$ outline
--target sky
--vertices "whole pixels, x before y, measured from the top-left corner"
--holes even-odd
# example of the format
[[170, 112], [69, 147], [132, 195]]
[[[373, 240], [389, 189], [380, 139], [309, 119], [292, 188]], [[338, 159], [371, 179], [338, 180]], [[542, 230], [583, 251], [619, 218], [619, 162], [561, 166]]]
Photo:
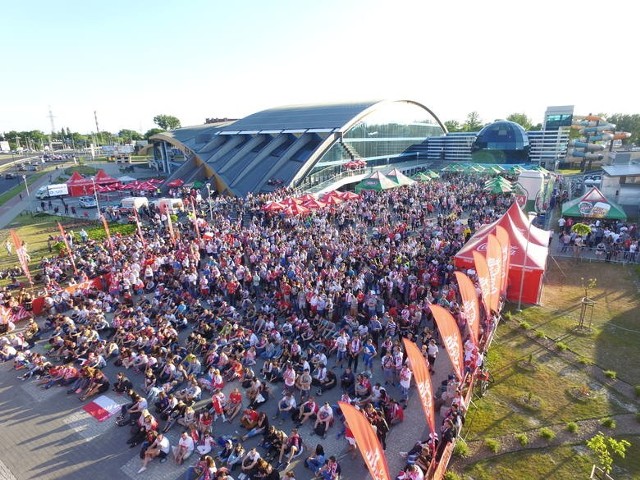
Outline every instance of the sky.
[[53, 112], [56, 131], [63, 127], [83, 133], [95, 131], [94, 110], [102, 131], [136, 130], [142, 133], [153, 127], [153, 116], [163, 114], [178, 116], [183, 126], [202, 124], [207, 117], [239, 118], [269, 108], [287, 105], [393, 99], [416, 100], [429, 108], [443, 121], [464, 121], [468, 113], [476, 111], [484, 123], [523, 112], [535, 123], [541, 122], [547, 105], [575, 105], [575, 113], [640, 113], [640, 101], [632, 68], [639, 4], [630, 1], [610, 10], [602, 2], [565, 0], [525, 2], [501, 1], [383, 0], [237, 0], [224, 2], [216, 0], [111, 0], [103, 2], [80, 0], [33, 0], [26, 2], [3, 2], [0, 65], [0, 131], [51, 130], [49, 111]]

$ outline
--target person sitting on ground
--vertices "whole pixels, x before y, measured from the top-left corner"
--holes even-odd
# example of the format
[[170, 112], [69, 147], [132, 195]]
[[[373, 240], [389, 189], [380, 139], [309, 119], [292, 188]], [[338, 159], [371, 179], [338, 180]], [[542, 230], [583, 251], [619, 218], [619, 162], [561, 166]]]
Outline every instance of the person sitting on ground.
[[336, 480], [339, 470], [339, 465], [335, 456], [332, 455], [323, 467], [321, 467], [317, 474], [322, 480]]
[[283, 397], [278, 403], [278, 409], [274, 415], [273, 419], [280, 419], [280, 423], [283, 423], [286, 418], [292, 414], [296, 407], [296, 402], [295, 398], [291, 392], [287, 391]]
[[305, 467], [312, 470], [316, 475], [320, 469], [326, 462], [324, 449], [321, 444], [317, 444], [316, 448], [313, 454], [305, 459]]
[[85, 392], [78, 398], [82, 401], [84, 401], [91, 397], [108, 391], [110, 386], [110, 382], [106, 375], [100, 370], [97, 370]]
[[197, 464], [188, 468], [184, 476], [184, 480], [213, 480], [217, 470], [214, 459], [208, 455], [202, 455]]
[[242, 459], [245, 454], [245, 450], [243, 444], [239, 442], [234, 445], [233, 450], [226, 460], [226, 467], [230, 470], [235, 469], [236, 465], [241, 463]]
[[313, 396], [310, 396], [308, 400], [303, 403], [295, 413], [293, 419], [299, 427], [311, 418], [316, 415], [319, 407]]
[[323, 406], [318, 410], [316, 417], [316, 421], [314, 427], [314, 432], [323, 436], [323, 438], [326, 437], [326, 432], [332, 424], [334, 419], [334, 415], [333, 410], [329, 403], [330, 402], [325, 402]]
[[[255, 422], [249, 423], [250, 420], [244, 423], [248, 424], [252, 424], [253, 425], [246, 434], [241, 437], [242, 441], [244, 441], [248, 438], [264, 433], [269, 427], [269, 422], [268, 415], [264, 412], [258, 412], [257, 411], [258, 415]], [[256, 412], [253, 409], [252, 412]], [[245, 417], [243, 415], [243, 420]], [[244, 428], [249, 428], [248, 426]]]
[[158, 433], [154, 441], [149, 446], [144, 453], [143, 464], [138, 473], [141, 473], [146, 470], [148, 463], [155, 458], [159, 458], [161, 463], [165, 462], [169, 453], [171, 450], [170, 442], [168, 438], [161, 433]]
[[187, 431], [183, 431], [178, 442], [177, 446], [173, 448], [174, 459], [179, 466], [192, 454], [195, 449], [195, 445], [193, 439], [189, 435]]
[[118, 372], [116, 381], [112, 389], [118, 394], [123, 394], [129, 391], [133, 386], [132, 382], [125, 376], [124, 372]]
[[252, 477], [257, 470], [258, 463], [261, 458], [260, 454], [255, 447], [248, 451], [242, 460], [241, 467], [242, 473], [250, 477]]
[[204, 455], [209, 453], [212, 451], [213, 447], [217, 445], [217, 443], [209, 431], [208, 431], [203, 434], [202, 439], [200, 443], [196, 448], [200, 455]]
[[288, 457], [286, 461], [287, 466], [291, 461], [301, 450], [302, 446], [302, 440], [298, 433], [298, 431], [295, 427], [291, 432], [286, 441], [282, 445], [280, 451], [278, 462], [279, 465], [282, 465], [284, 455], [288, 453]]

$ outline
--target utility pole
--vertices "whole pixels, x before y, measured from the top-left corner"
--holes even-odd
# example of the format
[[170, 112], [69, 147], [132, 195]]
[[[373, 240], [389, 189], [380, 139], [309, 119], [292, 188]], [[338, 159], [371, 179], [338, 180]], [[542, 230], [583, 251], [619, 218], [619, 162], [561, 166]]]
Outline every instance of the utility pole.
[[51, 134], [50, 138], [49, 147], [52, 151], [52, 147], [51, 142], [53, 141], [53, 137], [55, 133], [55, 126], [54, 119], [55, 117], [52, 112], [51, 106], [49, 106], [49, 113], [48, 118], [50, 119], [51, 129]]
[[100, 130], [99, 127], [98, 122], [97, 111], [94, 110], [94, 116], [96, 128], [97, 137], [97, 141], [100, 142], [101, 142]]

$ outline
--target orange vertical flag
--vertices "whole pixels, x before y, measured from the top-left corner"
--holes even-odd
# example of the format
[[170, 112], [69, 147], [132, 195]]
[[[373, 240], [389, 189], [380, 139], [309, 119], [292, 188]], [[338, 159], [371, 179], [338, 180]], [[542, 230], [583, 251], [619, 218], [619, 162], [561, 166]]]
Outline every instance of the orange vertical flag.
[[108, 224], [106, 219], [104, 215], [100, 214], [99, 216], [100, 216], [107, 238], [108, 243], [111, 256], [113, 257], [114, 252], [114, 248]]
[[470, 278], [462, 272], [456, 271], [455, 274], [458, 284], [462, 300], [464, 314], [468, 324], [471, 336], [475, 344], [478, 344], [479, 335], [480, 313], [480, 307], [475, 287]]
[[461, 381], [464, 376], [464, 355], [461, 335], [457, 324], [454, 318], [449, 311], [438, 305], [432, 304], [430, 308], [433, 315], [445, 348], [448, 354], [456, 374]]
[[30, 284], [33, 286], [34, 283], [29, 269], [29, 259], [23, 243], [14, 229], [10, 229], [10, 235], [12, 239], [19, 262], [24, 273]]
[[430, 429], [430, 433], [435, 433], [435, 408], [431, 378], [427, 361], [422, 354], [420, 350], [415, 343], [403, 337], [403, 342], [405, 347], [419, 395], [424, 413]]
[[70, 259], [74, 270], [74, 273], [78, 273], [75, 263], [73, 253], [67, 238], [66, 233], [60, 222], [57, 222], [58, 226], [60, 232], [64, 242]]
[[390, 480], [386, 457], [382, 448], [379, 440], [373, 428], [365, 416], [353, 406], [348, 403], [342, 402], [338, 402], [340, 408], [350, 429], [353, 434], [359, 449], [368, 468], [370, 474], [373, 480]]
[[501, 292], [503, 295], [506, 294], [508, 283], [508, 278], [510, 266], [510, 262], [511, 244], [508, 232], [504, 227], [498, 225], [496, 228], [496, 237], [500, 243], [502, 251], [502, 279]]
[[474, 264], [480, 286], [483, 303], [487, 317], [487, 319], [490, 315], [490, 300], [491, 296], [490, 283], [490, 277], [489, 270], [486, 259], [479, 251], [473, 251]]
[[489, 234], [487, 240], [487, 254], [486, 258], [489, 271], [491, 296], [490, 305], [490, 309], [495, 312], [499, 312], [499, 306], [502, 281], [502, 249], [500, 243], [494, 234]]

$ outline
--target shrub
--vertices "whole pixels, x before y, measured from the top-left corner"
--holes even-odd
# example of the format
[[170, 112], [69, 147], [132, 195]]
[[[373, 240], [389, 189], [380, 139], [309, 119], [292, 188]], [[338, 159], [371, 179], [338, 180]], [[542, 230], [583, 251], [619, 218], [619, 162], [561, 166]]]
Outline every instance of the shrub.
[[640, 385], [636, 385], [634, 388], [635, 392], [635, 395], [638, 397], [640, 397]]
[[574, 434], [578, 432], [579, 428], [578, 424], [575, 422], [569, 422], [566, 427], [569, 432]]
[[522, 446], [527, 446], [529, 443], [529, 439], [526, 433], [521, 433], [516, 435], [516, 438], [521, 445]]
[[590, 359], [586, 357], [582, 356], [580, 357], [579, 357], [578, 361], [580, 364], [589, 366], [594, 364], [594, 362]]
[[601, 423], [604, 427], [612, 429], [614, 429], [618, 426], [617, 425], [616, 421], [612, 418], [604, 418]]
[[543, 330], [539, 330], [537, 331], [536, 332], [536, 337], [540, 339], [546, 339], [547, 337]]
[[444, 480], [462, 480], [462, 477], [455, 472], [453, 471], [447, 471], [444, 476]]
[[614, 380], [617, 378], [617, 372], [612, 370], [606, 370], [603, 372], [606, 377], [607, 377]]
[[555, 432], [549, 428], [545, 427], [540, 430], [540, 433], [541, 437], [548, 441], [549, 441], [553, 440], [556, 436]]
[[500, 447], [500, 442], [496, 439], [489, 438], [485, 439], [485, 444], [489, 449], [489, 450], [495, 454], [499, 453]]
[[503, 316], [504, 319], [509, 321], [512, 320], [513, 316], [512, 312], [510, 311], [508, 311], [504, 313]]
[[468, 457], [470, 452], [469, 449], [468, 444], [462, 439], [458, 439], [456, 442], [453, 452], [453, 455], [463, 458], [467, 458]]
[[526, 330], [530, 330], [532, 327], [530, 323], [526, 321], [523, 321], [519, 324], [522, 329]]
[[[128, 236], [133, 235], [136, 231], [136, 226], [133, 224], [118, 224], [114, 225], [109, 225], [109, 231], [112, 238], [118, 234], [122, 236]], [[97, 241], [101, 241], [106, 239], [106, 232], [102, 226], [100, 226], [85, 230], [88, 232], [88, 238]]]
[[559, 341], [560, 342], [556, 342], [556, 346], [559, 350], [564, 351], [568, 350], [569, 348], [569, 347], [566, 343]]

